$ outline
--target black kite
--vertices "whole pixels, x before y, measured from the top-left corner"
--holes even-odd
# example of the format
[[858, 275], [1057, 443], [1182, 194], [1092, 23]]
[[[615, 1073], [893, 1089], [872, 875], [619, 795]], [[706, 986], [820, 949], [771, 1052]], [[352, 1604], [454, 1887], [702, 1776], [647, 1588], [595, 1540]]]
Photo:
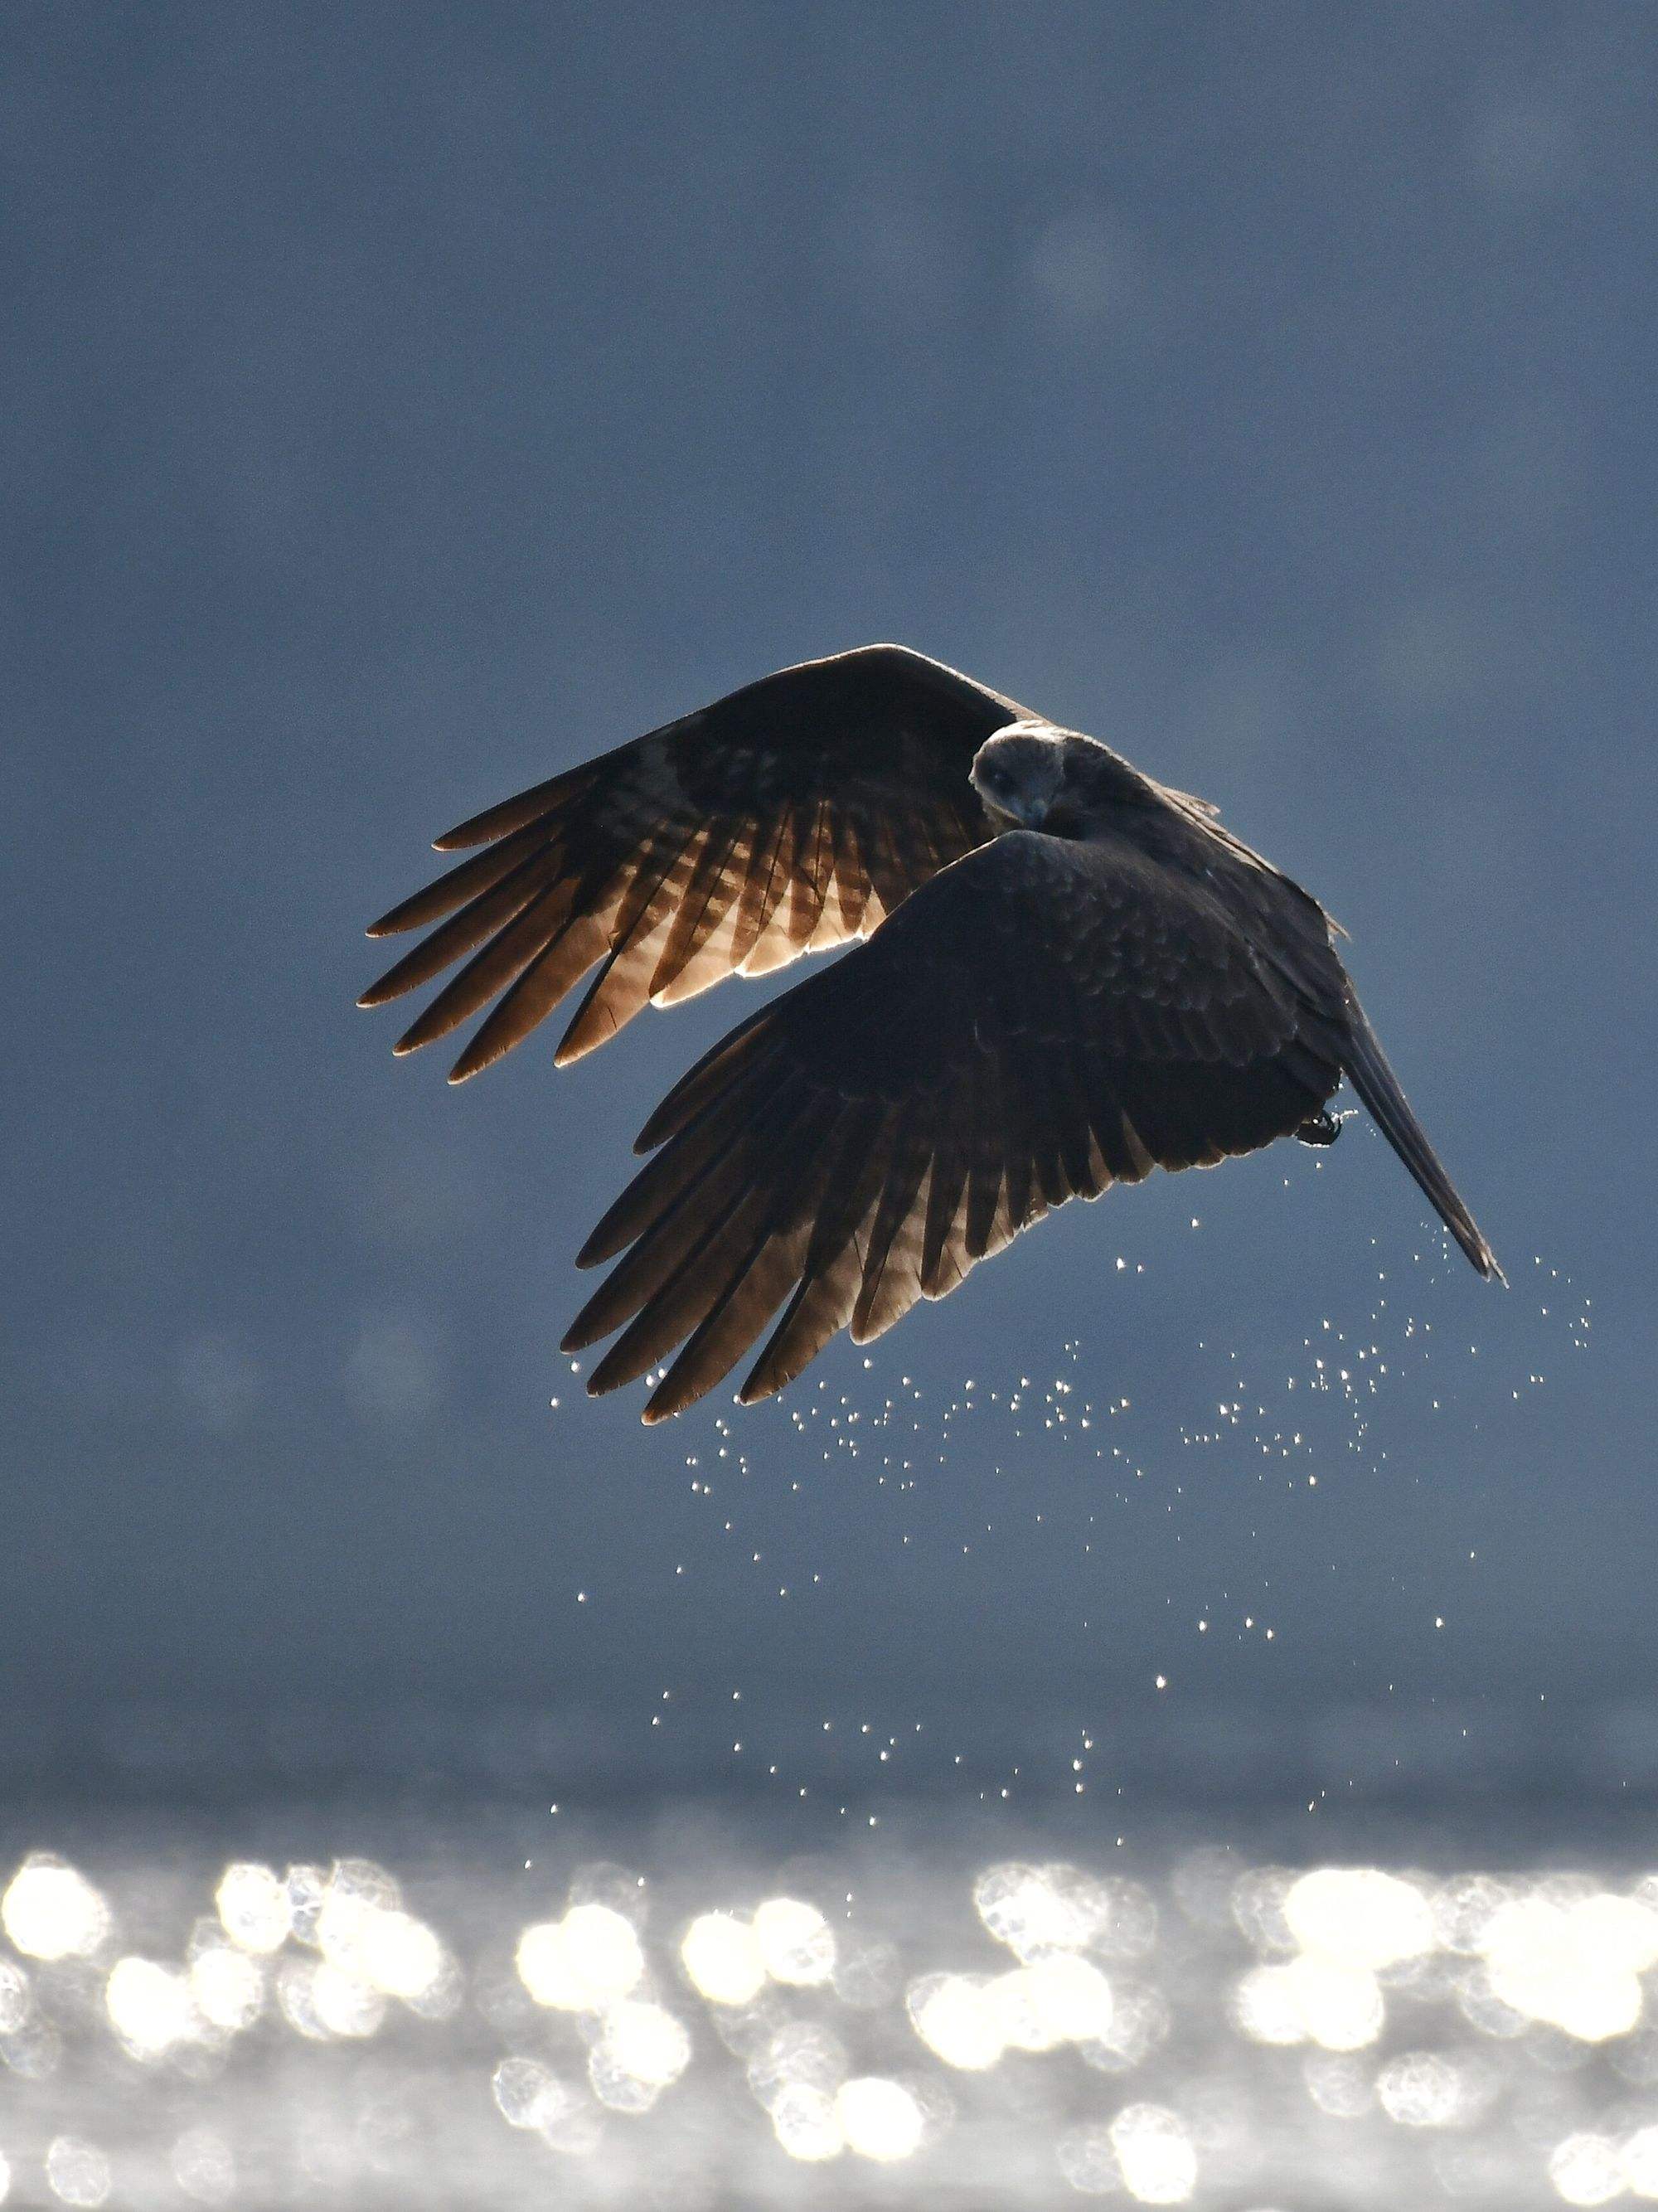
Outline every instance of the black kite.
[[474, 817], [436, 843], [485, 848], [376, 922], [371, 935], [440, 925], [362, 996], [366, 1006], [392, 1000], [471, 956], [398, 1042], [411, 1052], [495, 1002], [451, 1073], [462, 1081], [512, 1048], [598, 965], [556, 1056], [563, 1065], [610, 1037], [640, 1011], [856, 938], [867, 941], [754, 1014], [697, 1062], [655, 1111], [638, 1141], [653, 1157], [589, 1237], [579, 1263], [618, 1261], [565, 1340], [571, 1351], [622, 1330], [588, 1382], [595, 1394], [638, 1378], [683, 1346], [647, 1402], [647, 1420], [678, 1412], [714, 1386], [783, 1309], [740, 1394], [746, 1403], [782, 1388], [845, 1326], [861, 1342], [891, 1327], [919, 1297], [938, 1297], [1054, 1206], [1164, 1170], [1208, 1165], [1290, 1135], [1327, 1144], [1337, 1127], [1324, 1109], [1345, 1075], [1477, 1271], [1501, 1279], [1496, 1259], [1430, 1146], [1360, 1006], [1321, 904], [1225, 830], [1204, 803], [1152, 781], [1117, 755], [914, 651], [881, 644], [784, 670]]

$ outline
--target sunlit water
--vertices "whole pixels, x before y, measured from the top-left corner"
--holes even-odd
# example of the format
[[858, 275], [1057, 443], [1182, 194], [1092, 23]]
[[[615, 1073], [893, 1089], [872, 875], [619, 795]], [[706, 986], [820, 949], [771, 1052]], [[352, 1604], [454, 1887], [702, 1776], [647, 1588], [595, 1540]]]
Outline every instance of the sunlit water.
[[1596, 1851], [1566, 1864], [1519, 1804], [1491, 1804], [1428, 1825], [1412, 1852], [1400, 1820], [1373, 1826], [1385, 1863], [1363, 1864], [1343, 1832], [1243, 1818], [1227, 1839], [1169, 1811], [1132, 1846], [1060, 1801], [1020, 1813], [898, 1796], [872, 1826], [721, 1797], [614, 1803], [600, 1813], [460, 1802], [436, 1808], [270, 1801], [235, 1809], [33, 1812], [0, 1878], [0, 2142], [10, 2203], [34, 2205], [1054, 2204], [1084, 2198], [1281, 2212], [1448, 2203], [1503, 2209], [1658, 2199], [1658, 1869]]

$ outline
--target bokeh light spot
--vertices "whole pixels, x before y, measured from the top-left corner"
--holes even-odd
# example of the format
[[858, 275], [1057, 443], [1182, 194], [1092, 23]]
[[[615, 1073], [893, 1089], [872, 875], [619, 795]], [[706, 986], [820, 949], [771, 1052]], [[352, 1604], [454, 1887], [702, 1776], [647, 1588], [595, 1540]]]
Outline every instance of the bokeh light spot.
[[604, 2015], [601, 2033], [589, 2057], [589, 2077], [597, 2097], [612, 2109], [634, 2114], [648, 2109], [660, 2093], [677, 2081], [690, 2061], [690, 2039], [682, 2022], [662, 2007], [646, 2000], [630, 1999], [619, 2002]]
[[1642, 2018], [1643, 1995], [1638, 1976], [1658, 1958], [1658, 1917], [1632, 1899], [1600, 1894], [1565, 1902], [1536, 1893], [1504, 1903], [1491, 1917], [1482, 1946], [1491, 1990], [1500, 2002], [1533, 2020], [1552, 2023], [1582, 2042], [1595, 2043], [1628, 2033]]
[[984, 1978], [978, 1977], [944, 1973], [925, 1977], [913, 1984], [906, 1994], [906, 2006], [916, 2034], [941, 2060], [959, 2069], [980, 2072], [994, 2065], [1003, 2056], [1006, 2040], [998, 2007]]
[[789, 2156], [803, 2162], [820, 2163], [838, 2156], [846, 2146], [835, 2099], [823, 2090], [798, 2081], [781, 2090], [770, 2105], [772, 2124], [778, 2142]]
[[1304, 1956], [1255, 1968], [1242, 1978], [1235, 1993], [1235, 2011], [1241, 2030], [1253, 2042], [1284, 2045], [1313, 2041], [1333, 2051], [1353, 2051], [1375, 2042], [1384, 2025], [1385, 2009], [1381, 1990], [1369, 1969], [1323, 1957]]
[[114, 2030], [131, 2052], [143, 2059], [156, 2058], [178, 2044], [192, 2040], [199, 2033], [199, 2021], [192, 2002], [189, 1981], [184, 1974], [153, 1961], [131, 1955], [120, 1960], [109, 1974], [105, 1990], [106, 2008]]
[[64, 2135], [52, 2139], [46, 2154], [45, 2169], [48, 2186], [59, 2201], [72, 2207], [92, 2209], [103, 2205], [110, 2193], [112, 2180], [110, 2161], [101, 2149], [82, 2139]]
[[255, 1863], [234, 1863], [227, 1867], [216, 1892], [216, 1908], [227, 1935], [246, 1951], [267, 1954], [279, 1949], [292, 1928], [292, 1911], [288, 1887], [269, 1866]]
[[861, 2157], [880, 2163], [897, 2162], [912, 2156], [921, 2142], [925, 2124], [923, 2111], [911, 2093], [900, 2082], [878, 2076], [861, 2076], [844, 2082], [835, 2094], [834, 2112], [847, 2148]]
[[975, 1883], [975, 1905], [987, 1931], [1026, 1963], [1052, 1950], [1081, 1948], [1102, 1932], [1109, 1917], [1109, 1896], [1070, 1866], [1034, 1867], [1011, 1862], [986, 1869]]
[[1063, 2176], [1075, 2191], [1088, 2195], [1112, 2195], [1120, 2193], [1122, 2187], [1121, 2173], [1108, 2127], [1093, 2126], [1072, 2130], [1059, 2140], [1056, 2156]]
[[1197, 2180], [1197, 2156], [1183, 2124], [1175, 2113], [1156, 2105], [1139, 2104], [1123, 2109], [1110, 2124], [1109, 2135], [1126, 2191], [1140, 2202], [1156, 2204], [1182, 2203], [1191, 2197]]
[[1417, 2051], [1406, 2053], [1390, 2062], [1378, 2075], [1376, 2086], [1378, 2100], [1389, 2118], [1404, 2126], [1434, 2129], [1453, 2124], [1461, 2117], [1470, 2098], [1462, 2070], [1438, 2053]]
[[1427, 1898], [1409, 1882], [1376, 1869], [1324, 1868], [1303, 1875], [1291, 1885], [1283, 1900], [1283, 1916], [1290, 1931], [1303, 1950], [1375, 1971], [1434, 1949], [1436, 1943], [1433, 1917]]
[[90, 1955], [100, 1947], [111, 1929], [109, 1911], [97, 1890], [73, 1868], [46, 1853], [35, 1853], [25, 1860], [0, 1899], [0, 1923], [15, 1947], [27, 1955], [49, 1961]]
[[775, 1982], [793, 1986], [816, 1986], [830, 1980], [835, 1962], [835, 1937], [820, 1910], [807, 1902], [789, 1897], [776, 1897], [762, 1903], [755, 1914], [754, 1930], [768, 1973]]
[[708, 2002], [727, 2007], [750, 2004], [763, 1986], [767, 1974], [765, 1954], [756, 1932], [750, 1923], [728, 1912], [713, 1911], [698, 1916], [689, 1925], [680, 1946], [681, 1960], [694, 1987]]
[[1570, 2135], [1554, 2148], [1549, 2160], [1548, 2176], [1558, 2195], [1567, 2203], [1576, 2206], [1600, 2206], [1624, 2192], [1626, 2180], [1616, 2143], [1601, 2136], [1587, 2131]]
[[1626, 2185], [1633, 2194], [1649, 2199], [1658, 2199], [1658, 2125], [1649, 2125], [1638, 2129], [1625, 2140], [1620, 2151], [1620, 2162]]
[[516, 1964], [519, 1978], [535, 2002], [548, 2008], [574, 2012], [602, 2012], [632, 1992], [645, 1971], [643, 1954], [632, 1923], [622, 1913], [599, 1903], [574, 1905], [561, 1921], [535, 1924], [524, 1931], [517, 1946]]
[[215, 1943], [203, 1946], [192, 1958], [189, 1971], [190, 1996], [197, 2010], [211, 2026], [230, 2033], [240, 2033], [252, 2026], [264, 2008], [266, 1975], [257, 1958], [230, 1944]]
[[207, 2128], [194, 2128], [180, 2135], [173, 2145], [171, 2160], [174, 2178], [184, 2194], [193, 2201], [210, 2206], [228, 2203], [234, 2196], [237, 2181], [235, 2161], [229, 2146], [220, 2135]]

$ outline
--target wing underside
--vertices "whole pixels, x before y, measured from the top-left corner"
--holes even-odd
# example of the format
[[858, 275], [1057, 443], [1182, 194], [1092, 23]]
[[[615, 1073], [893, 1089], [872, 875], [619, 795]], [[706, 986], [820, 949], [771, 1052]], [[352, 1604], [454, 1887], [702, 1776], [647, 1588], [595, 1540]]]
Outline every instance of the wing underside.
[[452, 1080], [473, 1075], [520, 1042], [591, 970], [598, 969], [557, 1049], [561, 1063], [594, 1048], [650, 1004], [674, 1004], [735, 973], [762, 974], [803, 954], [867, 935], [920, 884], [983, 841], [990, 830], [968, 774], [982, 738], [1023, 710], [951, 670], [896, 647], [875, 647], [786, 670], [484, 811], [439, 841], [440, 850], [483, 847], [372, 926], [374, 936], [425, 928], [430, 933], [362, 994], [365, 1006], [386, 1003], [464, 963], [398, 1041], [398, 1051], [412, 1052], [491, 1009], [454, 1066]]

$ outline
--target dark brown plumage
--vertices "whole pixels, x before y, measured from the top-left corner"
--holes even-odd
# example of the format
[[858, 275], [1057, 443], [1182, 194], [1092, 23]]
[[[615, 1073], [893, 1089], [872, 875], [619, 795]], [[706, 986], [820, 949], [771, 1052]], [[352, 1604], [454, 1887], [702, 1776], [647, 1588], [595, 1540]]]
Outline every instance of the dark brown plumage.
[[595, 1047], [642, 1009], [859, 936], [869, 941], [752, 1016], [692, 1068], [650, 1118], [637, 1148], [654, 1154], [587, 1239], [580, 1264], [618, 1261], [566, 1338], [572, 1351], [621, 1331], [589, 1381], [596, 1393], [637, 1378], [682, 1347], [646, 1407], [648, 1420], [680, 1410], [713, 1387], [776, 1320], [741, 1393], [748, 1402], [788, 1383], [839, 1328], [867, 1340], [1068, 1197], [1254, 1150], [1287, 1133], [1327, 1143], [1334, 1128], [1322, 1110], [1345, 1074], [1477, 1270], [1499, 1277], [1495, 1258], [1430, 1149], [1357, 1002], [1320, 904], [1224, 830], [1205, 805], [1152, 781], [1095, 740], [1058, 729], [955, 672], [901, 647], [879, 645], [785, 670], [472, 818], [438, 844], [485, 848], [374, 924], [371, 935], [439, 925], [362, 997], [378, 1006], [471, 956], [398, 1043], [412, 1051], [496, 1001], [451, 1072], [460, 1081], [517, 1044], [592, 967], [598, 971], [558, 1046], [561, 1064]]

